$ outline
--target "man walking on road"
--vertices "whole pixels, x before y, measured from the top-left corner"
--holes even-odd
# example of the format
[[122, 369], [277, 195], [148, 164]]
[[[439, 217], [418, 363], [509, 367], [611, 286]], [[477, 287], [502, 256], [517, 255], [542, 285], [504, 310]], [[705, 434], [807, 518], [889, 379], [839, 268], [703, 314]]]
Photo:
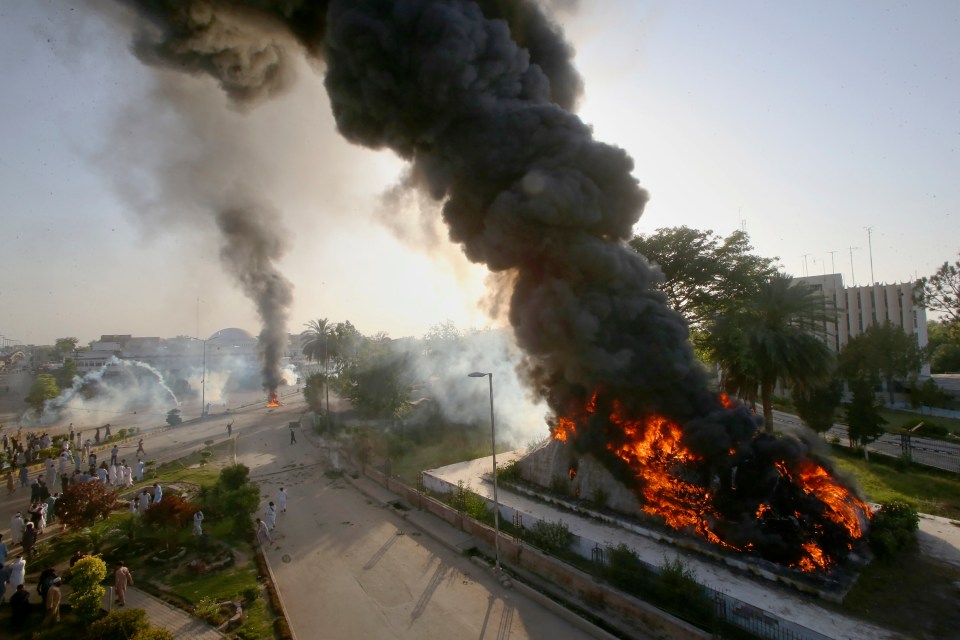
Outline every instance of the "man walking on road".
[[266, 512], [267, 523], [270, 530], [275, 529], [276, 525], [277, 512], [276, 509], [275, 504], [271, 501], [268, 506]]
[[256, 518], [256, 534], [258, 542], [262, 546], [272, 541], [268, 528], [266, 523], [259, 518]]
[[278, 505], [281, 512], [286, 512], [287, 494], [282, 486], [279, 491], [278, 500]]
[[290, 444], [292, 445], [297, 443], [294, 427], [292, 425], [290, 428]]

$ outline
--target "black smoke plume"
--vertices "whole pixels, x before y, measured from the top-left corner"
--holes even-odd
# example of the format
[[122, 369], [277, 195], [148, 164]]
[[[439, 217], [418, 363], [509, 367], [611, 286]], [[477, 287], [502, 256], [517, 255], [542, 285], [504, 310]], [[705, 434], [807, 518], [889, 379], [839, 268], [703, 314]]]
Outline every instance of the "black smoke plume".
[[234, 208], [219, 212], [216, 219], [222, 238], [220, 256], [225, 269], [235, 278], [247, 297], [255, 303], [262, 327], [258, 343], [262, 362], [261, 379], [265, 390], [274, 395], [283, 378], [280, 364], [288, 338], [286, 329], [289, 309], [293, 299], [291, 283], [280, 273], [275, 263], [283, 254], [285, 245], [275, 226], [275, 215], [262, 215], [259, 211], [248, 208]]
[[[376, 149], [388, 147], [411, 163], [411, 182], [440, 202], [451, 240], [461, 245], [468, 258], [496, 272], [510, 302], [509, 319], [525, 358], [521, 369], [526, 382], [560, 417], [578, 413], [600, 389], [600, 406], [637, 418], [659, 413], [684, 426], [684, 443], [698, 456], [707, 457], [692, 479], [703, 485], [718, 477], [727, 484], [720, 511], [730, 523], [750, 522], [765, 496], [730, 487], [735, 468], [761, 485], [781, 486], [774, 465], [784, 460], [790, 470], [810, 455], [808, 446], [796, 439], [779, 443], [757, 436], [755, 420], [744, 410], [725, 410], [711, 391], [689, 343], [687, 325], [656, 288], [659, 273], [626, 245], [649, 197], [633, 176], [633, 161], [622, 149], [594, 140], [591, 129], [572, 112], [582, 87], [572, 63], [572, 49], [536, 1], [331, 0], [225, 1], [125, 0], [146, 18], [133, 49], [145, 62], [212, 76], [241, 109], [283, 90], [292, 77], [288, 62], [298, 54], [323, 64], [327, 91], [339, 131], [350, 141]], [[601, 411], [577, 426], [576, 448], [608, 460], [618, 473], [636, 483], [635, 472], [610, 459], [608, 448], [626, 437]], [[735, 528], [739, 544], [763, 546], [765, 538], [778, 538], [772, 526]], [[824, 507], [803, 505], [815, 513], [794, 523], [804, 532], [822, 525]], [[782, 501], [786, 510], [804, 501], [802, 494]], [[788, 563], [798, 558], [777, 551], [766, 554]], [[847, 551], [845, 539], [833, 546], [838, 557]], [[805, 532], [790, 539], [804, 541]]]

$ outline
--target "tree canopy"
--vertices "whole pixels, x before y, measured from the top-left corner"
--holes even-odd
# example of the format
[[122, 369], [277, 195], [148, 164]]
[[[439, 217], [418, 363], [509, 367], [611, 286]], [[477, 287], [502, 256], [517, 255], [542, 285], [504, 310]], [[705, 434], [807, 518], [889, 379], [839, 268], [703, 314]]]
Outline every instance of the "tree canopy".
[[914, 291], [914, 303], [934, 312], [942, 314], [946, 322], [956, 328], [960, 329], [960, 259], [952, 263], [944, 262], [934, 275], [917, 279]]
[[75, 351], [79, 342], [79, 338], [74, 337], [57, 338], [54, 347], [54, 352], [61, 358], [74, 351]]
[[635, 236], [629, 243], [634, 250], [643, 255], [663, 272], [664, 279], [659, 288], [666, 294], [670, 305], [687, 319], [692, 331], [701, 331], [715, 316], [755, 297], [765, 282], [774, 275], [776, 258], [771, 259], [755, 255], [747, 233], [738, 230], [724, 238], [709, 230], [703, 231], [682, 226], [659, 229], [653, 234]]
[[889, 323], [872, 325], [861, 334], [850, 340], [839, 356], [840, 371], [844, 378], [850, 382], [862, 380], [872, 386], [882, 381], [886, 386], [891, 404], [894, 399], [894, 380], [906, 378], [917, 371], [921, 364], [921, 352], [914, 337], [906, 334], [902, 327]]
[[43, 410], [44, 404], [47, 400], [55, 398], [59, 395], [60, 389], [54, 376], [50, 374], [41, 374], [37, 375], [25, 400], [26, 403], [39, 412]]
[[330, 348], [329, 342], [332, 334], [332, 331], [326, 318], [312, 320], [304, 325], [308, 328], [300, 334], [301, 339], [302, 353], [311, 361], [320, 361], [328, 357]]
[[960, 372], [960, 329], [960, 325], [951, 325], [945, 322], [928, 321], [928, 343], [925, 349], [925, 354], [930, 364], [932, 373], [955, 373]]
[[765, 430], [771, 432], [773, 428], [773, 391], [779, 379], [796, 390], [811, 389], [829, 380], [833, 370], [834, 359], [831, 350], [811, 331], [835, 317], [819, 292], [806, 284], [794, 284], [788, 275], [776, 274], [763, 282], [755, 296], [718, 317], [709, 327], [708, 345], [712, 357], [720, 366], [725, 390], [747, 400], [762, 400]]

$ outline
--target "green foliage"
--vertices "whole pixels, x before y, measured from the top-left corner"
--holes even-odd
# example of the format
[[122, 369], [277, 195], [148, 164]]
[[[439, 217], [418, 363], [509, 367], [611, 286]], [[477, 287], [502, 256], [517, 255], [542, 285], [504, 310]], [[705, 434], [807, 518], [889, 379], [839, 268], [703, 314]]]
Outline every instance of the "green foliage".
[[99, 640], [127, 640], [135, 636], [139, 632], [149, 628], [149, 623], [144, 609], [117, 609], [110, 612], [102, 618], [91, 623], [88, 629], [88, 635]]
[[758, 293], [752, 298], [717, 318], [710, 327], [709, 346], [713, 359], [721, 366], [724, 390], [749, 401], [762, 400], [765, 429], [771, 433], [773, 428], [772, 400], [774, 387], [780, 379], [797, 392], [824, 384], [832, 376], [833, 354], [811, 330], [835, 318], [835, 312], [818, 291], [804, 284], [794, 284], [789, 276], [776, 274], [761, 284]]
[[61, 391], [54, 376], [49, 374], [40, 374], [37, 375], [25, 400], [25, 402], [38, 412], [42, 411], [45, 402], [58, 396]]
[[834, 423], [836, 412], [841, 403], [843, 392], [842, 382], [838, 379], [834, 378], [824, 385], [819, 385], [809, 389], [801, 389], [796, 391], [793, 399], [797, 413], [807, 426], [819, 434], [828, 431]]
[[874, 395], [872, 387], [866, 382], [861, 380], [853, 382], [852, 387], [853, 396], [850, 404], [846, 408], [846, 420], [849, 427], [849, 438], [860, 445], [864, 446], [875, 440], [884, 433], [883, 426], [887, 421], [879, 414], [879, 404]]
[[249, 480], [249, 470], [244, 464], [225, 466], [221, 471], [217, 481], [212, 487], [201, 487], [200, 500], [204, 513], [208, 517], [233, 520], [235, 535], [246, 535], [251, 525], [251, 517], [259, 504], [259, 486]]
[[640, 560], [638, 555], [630, 548], [621, 542], [619, 546], [607, 549], [607, 563], [603, 572], [604, 578], [614, 586], [630, 594], [639, 595], [652, 591], [652, 586], [655, 580], [655, 574]]
[[78, 375], [78, 370], [76, 362], [74, 358], [66, 358], [61, 368], [56, 371], [55, 378], [60, 388], [70, 388], [73, 384], [74, 377]]
[[106, 518], [116, 508], [120, 506], [117, 499], [118, 493], [99, 482], [80, 482], [69, 485], [57, 501], [56, 514], [59, 521], [64, 524], [71, 527], [88, 527], [92, 525], [98, 520]]
[[214, 598], [208, 596], [202, 598], [194, 604], [194, 615], [214, 625], [219, 624], [221, 620], [219, 604]]
[[666, 295], [671, 306], [683, 315], [695, 332], [704, 329], [712, 318], [750, 300], [757, 294], [762, 283], [775, 273], [775, 260], [754, 255], [748, 234], [739, 230], [723, 238], [710, 231], [702, 231], [682, 226], [658, 229], [654, 234], [636, 236], [629, 242], [630, 246], [660, 268], [664, 275], [664, 281], [658, 286]]
[[69, 600], [74, 611], [81, 620], [92, 621], [99, 615], [101, 608], [101, 602], [105, 592], [104, 588], [99, 585], [107, 576], [107, 566], [100, 557], [94, 555], [80, 559], [71, 569], [71, 577], [70, 584], [72, 591]]
[[554, 554], [565, 551], [569, 548], [573, 541], [573, 535], [567, 524], [561, 521], [554, 522], [538, 521], [528, 529], [527, 541], [545, 552]]
[[920, 306], [943, 314], [947, 323], [953, 325], [960, 324], [960, 259], [952, 264], [945, 261], [932, 276], [922, 278], [917, 281], [914, 290], [914, 302]]
[[388, 342], [364, 341], [364, 343], [357, 356], [340, 374], [346, 387], [344, 394], [361, 417], [372, 418], [400, 418], [409, 410], [410, 382], [410, 370], [409, 356], [406, 352], [393, 350]]
[[895, 379], [904, 379], [919, 369], [921, 362], [921, 353], [915, 337], [906, 334], [903, 328], [888, 322], [882, 325], [871, 325], [861, 334], [850, 340], [840, 355], [839, 368], [842, 375], [852, 386], [857, 380], [874, 384], [883, 381], [887, 387], [891, 404], [893, 400], [893, 383]]
[[327, 376], [322, 373], [314, 373], [307, 377], [302, 392], [309, 408], [316, 414], [322, 414], [324, 410], [325, 386]]
[[508, 483], [516, 483], [522, 481], [521, 470], [517, 460], [513, 460], [502, 466], [499, 466], [497, 471], [498, 481]]
[[908, 431], [915, 435], [920, 436], [940, 438], [945, 438], [950, 434], [950, 430], [946, 427], [926, 419], [916, 418], [905, 421], [901, 426], [902, 431]]
[[673, 560], [665, 560], [655, 584], [654, 591], [654, 599], [660, 603], [683, 603], [683, 609], [693, 619], [699, 622], [709, 621], [713, 614], [713, 608], [707, 590], [696, 580], [696, 573], [685, 564], [679, 556]]
[[916, 532], [919, 527], [919, 518], [917, 510], [912, 504], [904, 501], [895, 500], [882, 505], [879, 511], [875, 513], [872, 519], [869, 537], [871, 548], [877, 557], [885, 559], [891, 558], [898, 553], [913, 546], [916, 542]]
[[301, 341], [302, 353], [311, 361], [323, 361], [329, 357], [331, 337], [332, 331], [327, 319], [310, 320], [306, 325], [307, 329], [300, 335]]
[[932, 373], [953, 373], [960, 372], [960, 321], [955, 323], [928, 321], [928, 342], [925, 348], [925, 353], [930, 363]]
[[952, 402], [951, 396], [942, 390], [932, 378], [928, 378], [922, 385], [915, 378], [910, 389], [910, 402], [912, 407], [916, 409], [918, 408], [922, 411], [923, 407], [949, 407]]

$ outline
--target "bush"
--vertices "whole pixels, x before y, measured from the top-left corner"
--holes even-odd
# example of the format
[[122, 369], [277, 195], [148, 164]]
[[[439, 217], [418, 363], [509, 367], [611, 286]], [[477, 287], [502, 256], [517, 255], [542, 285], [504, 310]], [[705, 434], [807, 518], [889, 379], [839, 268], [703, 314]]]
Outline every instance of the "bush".
[[[914, 435], [928, 437], [941, 438], [945, 438], [949, 436], [950, 432], [948, 428], [925, 419], [913, 418], [904, 422], [901, 426], [902, 430], [909, 431]], [[918, 425], [923, 425], [918, 428], [914, 429]]]
[[117, 499], [117, 491], [110, 490], [102, 483], [98, 481], [71, 483], [58, 500], [56, 506], [56, 515], [60, 522], [71, 527], [88, 527], [94, 524], [97, 520], [106, 518], [116, 508], [122, 506]]
[[150, 627], [144, 609], [116, 609], [88, 626], [88, 635], [91, 639], [102, 640], [127, 640], [140, 632]]
[[100, 585], [107, 575], [107, 566], [99, 556], [88, 556], [79, 560], [71, 570], [71, 577], [70, 584], [72, 591], [69, 600], [74, 612], [81, 620], [92, 621], [98, 616], [101, 610], [101, 602], [106, 590]]
[[654, 598], [662, 606], [668, 607], [683, 614], [693, 621], [703, 624], [710, 620], [713, 614], [713, 607], [706, 590], [696, 579], [696, 573], [685, 564], [681, 558], [676, 557], [673, 561], [666, 559], [654, 587]]
[[567, 550], [573, 542], [573, 535], [567, 525], [561, 521], [554, 522], [539, 521], [528, 529], [527, 541], [547, 553], [557, 553]]
[[891, 558], [901, 551], [910, 547], [916, 543], [916, 532], [919, 527], [919, 516], [916, 508], [909, 503], [899, 500], [894, 500], [882, 505], [880, 509], [874, 514], [871, 524], [869, 539], [872, 550], [877, 557], [883, 559]]
[[220, 624], [221, 620], [219, 603], [211, 597], [207, 596], [200, 599], [194, 606], [194, 615], [214, 625]]
[[164, 628], [154, 627], [149, 627], [149, 628], [138, 631], [131, 640], [175, 640], [175, 638], [171, 632]]
[[616, 547], [607, 549], [607, 565], [604, 570], [604, 578], [615, 587], [633, 595], [642, 595], [649, 590], [654, 579], [654, 574], [639, 558], [638, 554], [622, 543]]

